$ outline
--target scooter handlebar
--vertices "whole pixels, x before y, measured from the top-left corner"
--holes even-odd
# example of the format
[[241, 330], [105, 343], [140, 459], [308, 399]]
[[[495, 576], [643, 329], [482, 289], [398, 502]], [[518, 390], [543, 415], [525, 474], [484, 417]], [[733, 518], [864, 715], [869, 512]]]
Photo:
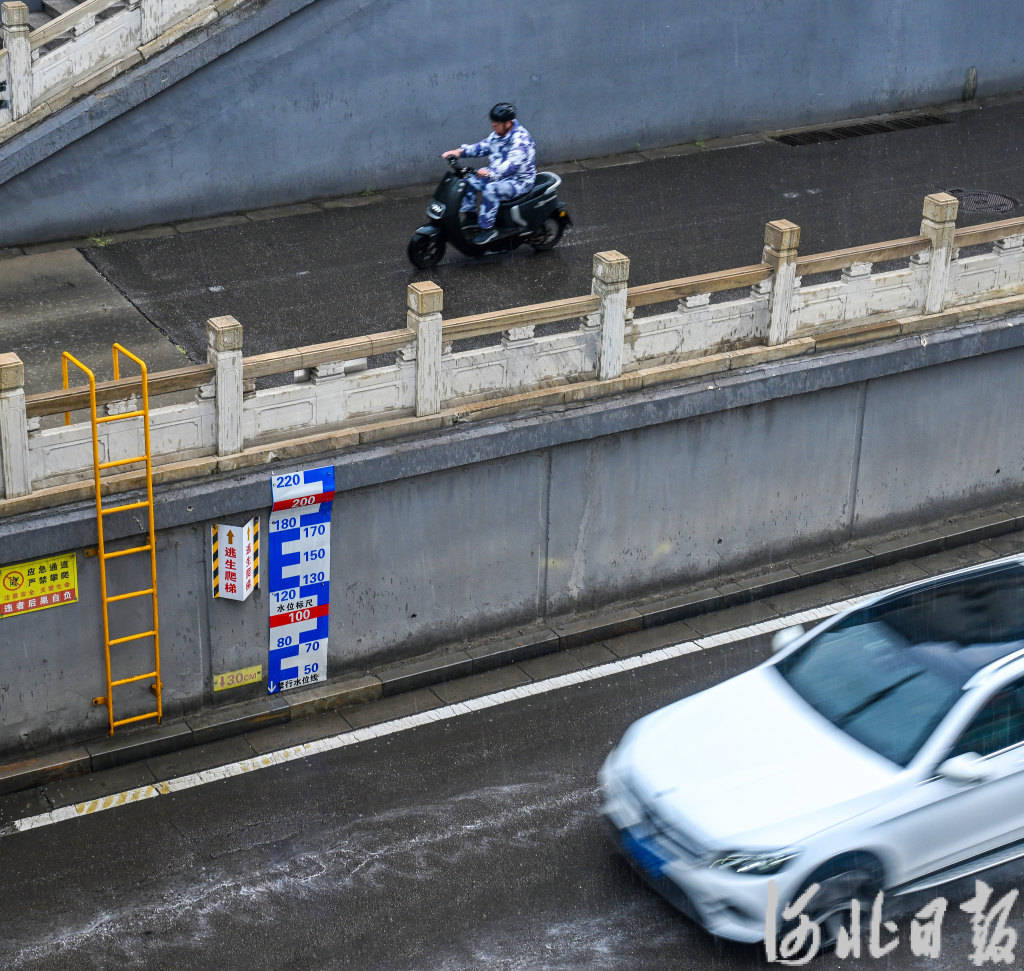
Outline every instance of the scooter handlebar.
[[445, 159], [447, 163], [458, 175], [464, 175], [472, 173], [473, 169], [467, 166], [460, 161], [460, 157], [454, 156], [450, 156]]

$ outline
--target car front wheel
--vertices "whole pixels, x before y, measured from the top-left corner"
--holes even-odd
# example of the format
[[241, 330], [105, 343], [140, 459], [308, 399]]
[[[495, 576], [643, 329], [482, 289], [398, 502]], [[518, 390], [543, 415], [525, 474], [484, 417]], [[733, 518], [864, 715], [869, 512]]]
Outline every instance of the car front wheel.
[[[836, 946], [841, 928], [850, 931], [854, 902], [858, 902], [861, 916], [861, 927], [867, 926], [875, 897], [884, 886], [884, 875], [880, 862], [868, 853], [851, 853], [834, 859], [818, 868], [809, 876], [792, 900], [798, 900], [813, 883], [819, 887], [802, 912], [821, 929], [821, 949], [830, 949]], [[780, 941], [789, 932], [798, 926], [799, 914], [792, 919], [783, 923], [780, 929]]]

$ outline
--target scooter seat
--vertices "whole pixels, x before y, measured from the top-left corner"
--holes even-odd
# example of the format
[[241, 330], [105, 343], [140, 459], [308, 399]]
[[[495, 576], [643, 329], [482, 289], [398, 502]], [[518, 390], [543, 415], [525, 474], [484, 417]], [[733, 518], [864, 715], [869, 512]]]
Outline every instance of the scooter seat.
[[505, 208], [520, 204], [540, 197], [557, 189], [561, 182], [561, 178], [553, 172], [538, 172], [534, 186], [525, 193], [508, 200], [502, 202], [500, 207]]

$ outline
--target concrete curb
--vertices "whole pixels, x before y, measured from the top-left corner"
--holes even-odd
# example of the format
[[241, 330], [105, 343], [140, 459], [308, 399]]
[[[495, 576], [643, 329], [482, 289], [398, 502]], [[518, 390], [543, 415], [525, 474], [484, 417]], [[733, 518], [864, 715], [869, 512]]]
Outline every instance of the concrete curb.
[[1011, 533], [1024, 529], [1023, 501], [952, 519], [910, 534], [885, 536], [826, 555], [810, 556], [698, 589], [661, 594], [561, 622], [533, 624], [455, 649], [435, 652], [291, 696], [268, 696], [166, 721], [162, 724], [62, 749], [0, 763], [0, 795], [27, 789], [60, 779], [99, 771], [325, 712], [356, 708], [367, 703], [626, 634], [660, 626], [875, 569]]

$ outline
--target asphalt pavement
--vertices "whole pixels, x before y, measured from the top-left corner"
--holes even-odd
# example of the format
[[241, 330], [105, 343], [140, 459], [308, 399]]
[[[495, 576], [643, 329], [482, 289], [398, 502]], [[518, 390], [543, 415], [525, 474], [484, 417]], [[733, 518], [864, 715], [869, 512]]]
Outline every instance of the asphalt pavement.
[[[970, 190], [971, 211], [961, 211], [960, 226], [1024, 214], [1023, 101], [1019, 96], [986, 103], [955, 104], [934, 112], [941, 124], [792, 146], [762, 134], [596, 159], [545, 162], [541, 145], [541, 165], [563, 174], [562, 196], [575, 222], [574, 231], [552, 252], [536, 255], [527, 246], [509, 255], [470, 260], [450, 250], [443, 263], [429, 272], [413, 270], [405, 256], [406, 242], [424, 218], [433, 183], [140, 230], [134, 233], [5, 249], [0, 260], [0, 349], [23, 356], [29, 393], [60, 387], [59, 350], [70, 350], [107, 376], [110, 343], [116, 339], [140, 352], [153, 370], [206, 360], [205, 320], [230, 313], [243, 323], [246, 353], [254, 354], [405, 326], [405, 287], [414, 280], [432, 279], [444, 289], [445, 315], [452, 317], [589, 293], [593, 253], [615, 248], [631, 258], [631, 283], [640, 284], [759, 262], [765, 222], [785, 217], [800, 225], [802, 254], [917, 234], [924, 195], [934, 191]], [[439, 133], [439, 149], [459, 133]]]

